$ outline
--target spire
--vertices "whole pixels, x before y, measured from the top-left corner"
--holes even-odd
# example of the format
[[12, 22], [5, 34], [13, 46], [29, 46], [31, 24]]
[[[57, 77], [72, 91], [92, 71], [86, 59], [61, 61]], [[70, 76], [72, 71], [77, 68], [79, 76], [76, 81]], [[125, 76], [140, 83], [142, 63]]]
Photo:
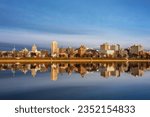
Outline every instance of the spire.
[[14, 49], [13, 47], [12, 51], [16, 51], [15, 44], [14, 45]]

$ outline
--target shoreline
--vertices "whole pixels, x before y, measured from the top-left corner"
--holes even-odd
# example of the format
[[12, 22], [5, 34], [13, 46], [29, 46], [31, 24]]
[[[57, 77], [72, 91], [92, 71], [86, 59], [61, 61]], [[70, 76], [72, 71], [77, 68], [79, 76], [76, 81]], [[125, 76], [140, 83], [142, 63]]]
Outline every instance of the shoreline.
[[82, 58], [77, 58], [69, 59], [71, 58], [67, 59], [62, 59], [64, 58], [60, 59], [62, 58], [57, 59], [47, 58], [46, 59], [40, 58], [36, 59], [38, 58], [34, 58], [30, 59], [32, 58], [27, 59], [29, 58], [23, 59], [17, 59], [11, 58], [13, 59], [8, 58], [10, 59], [6, 58], [2, 58], [4, 59], [0, 59], [0, 63], [85, 63], [89, 62], [91, 63], [110, 62], [150, 62], [150, 59], [98, 59], [92, 58], [94, 59], [90, 58], [84, 58], [86, 59]]

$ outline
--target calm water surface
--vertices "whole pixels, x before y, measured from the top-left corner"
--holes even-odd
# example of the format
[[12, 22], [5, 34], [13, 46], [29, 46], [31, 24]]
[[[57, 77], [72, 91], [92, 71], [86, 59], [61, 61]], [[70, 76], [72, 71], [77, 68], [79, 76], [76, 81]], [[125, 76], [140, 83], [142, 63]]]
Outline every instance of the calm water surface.
[[89, 63], [85, 64], [38, 64], [0, 64], [0, 99], [97, 99], [150, 99], [150, 70], [149, 72], [150, 64], [148, 63], [136, 63], [132, 64], [126, 63], [101, 63], [93, 64]]

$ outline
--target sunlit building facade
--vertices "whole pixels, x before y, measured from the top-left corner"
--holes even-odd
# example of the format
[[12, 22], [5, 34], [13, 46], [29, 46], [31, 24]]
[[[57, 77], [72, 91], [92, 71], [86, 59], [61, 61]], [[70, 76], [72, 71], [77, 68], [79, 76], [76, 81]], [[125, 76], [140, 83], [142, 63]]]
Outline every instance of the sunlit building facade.
[[59, 57], [59, 52], [58, 43], [55, 41], [54, 40], [51, 44], [51, 56], [54, 57]]
[[130, 50], [130, 54], [137, 54], [138, 56], [139, 52], [144, 51], [143, 46], [139, 45], [133, 45], [132, 47], [131, 45], [129, 52]]

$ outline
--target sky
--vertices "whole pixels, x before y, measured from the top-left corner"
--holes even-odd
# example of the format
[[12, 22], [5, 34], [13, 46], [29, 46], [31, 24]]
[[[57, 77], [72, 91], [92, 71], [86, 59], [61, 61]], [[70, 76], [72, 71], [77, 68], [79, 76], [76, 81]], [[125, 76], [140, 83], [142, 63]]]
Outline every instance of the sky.
[[107, 42], [111, 44], [119, 44], [124, 47], [128, 47], [134, 44], [142, 44], [146, 49], [150, 49], [148, 42], [150, 41], [150, 5], [150, 0], [0, 0], [0, 42], [3, 42], [15, 44], [25, 44], [30, 45], [34, 43], [40, 46], [45, 47], [49, 47], [51, 41], [55, 40], [59, 42], [59, 46], [78, 46], [82, 44], [93, 48], [97, 47], [101, 44]]

